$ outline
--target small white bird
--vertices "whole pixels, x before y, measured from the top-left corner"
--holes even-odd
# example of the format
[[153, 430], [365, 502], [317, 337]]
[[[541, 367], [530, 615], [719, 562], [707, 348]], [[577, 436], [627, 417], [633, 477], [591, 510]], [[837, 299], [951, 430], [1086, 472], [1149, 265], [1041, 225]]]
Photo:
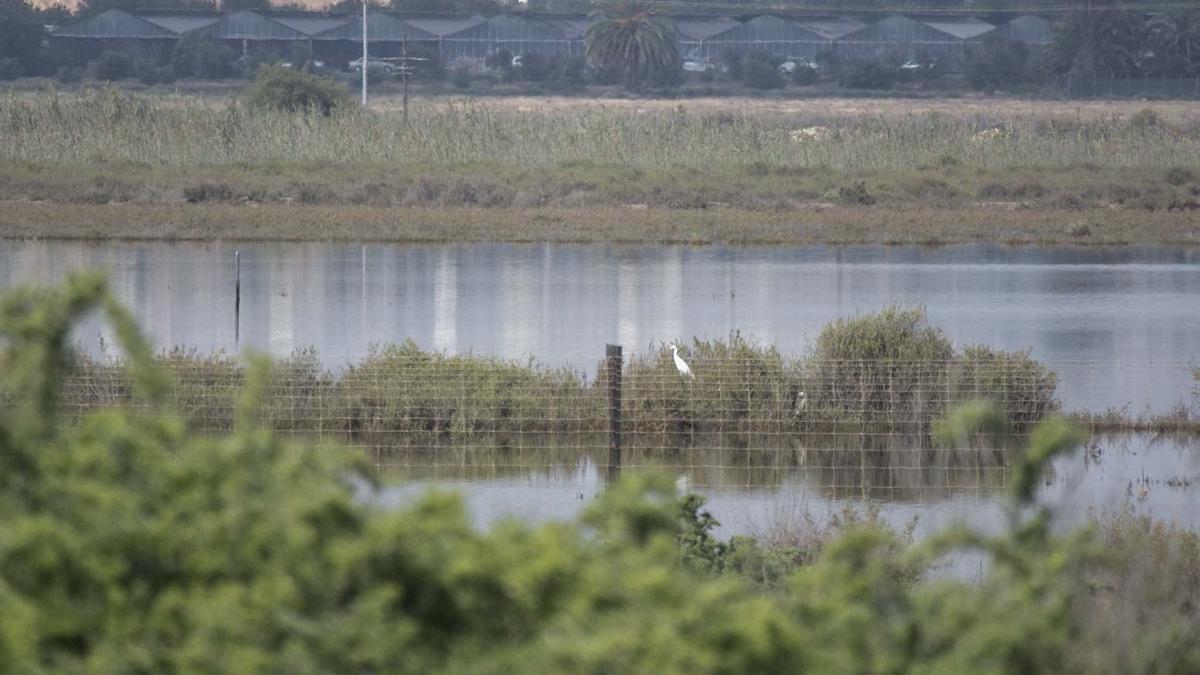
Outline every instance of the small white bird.
[[794, 414], [798, 415], [807, 409], [808, 401], [806, 393], [804, 391], [800, 391], [797, 396], [794, 409]]
[[691, 479], [685, 474], [680, 474], [676, 479], [675, 483], [676, 493], [681, 496], [685, 496], [691, 492]]
[[677, 346], [673, 343], [669, 345], [672, 351], [674, 363], [679, 373], [684, 376], [693, 378], [695, 377], [687, 363], [679, 356]]

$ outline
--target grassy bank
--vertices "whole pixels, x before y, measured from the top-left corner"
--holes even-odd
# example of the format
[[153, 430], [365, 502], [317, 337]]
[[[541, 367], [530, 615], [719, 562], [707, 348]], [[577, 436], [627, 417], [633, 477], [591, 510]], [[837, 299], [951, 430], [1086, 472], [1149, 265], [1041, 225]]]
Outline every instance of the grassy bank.
[[1118, 118], [1029, 114], [833, 114], [653, 106], [643, 110], [568, 107], [537, 110], [465, 103], [427, 103], [416, 108], [407, 127], [396, 114], [347, 112], [329, 117], [261, 111], [188, 99], [164, 100], [107, 90], [79, 96], [12, 95], [0, 100], [0, 232], [8, 237], [327, 239], [406, 241], [460, 240], [781, 243], [948, 243], [976, 241], [1027, 243], [1200, 243], [1194, 211], [1200, 204], [1200, 118], [1139, 114]]

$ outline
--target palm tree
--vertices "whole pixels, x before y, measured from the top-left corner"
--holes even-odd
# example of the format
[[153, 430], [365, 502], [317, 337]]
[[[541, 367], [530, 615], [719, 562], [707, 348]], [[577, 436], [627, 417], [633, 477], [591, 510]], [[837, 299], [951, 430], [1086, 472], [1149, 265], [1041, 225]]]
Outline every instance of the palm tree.
[[1127, 78], [1139, 75], [1146, 50], [1146, 22], [1140, 13], [1124, 10], [1082, 11], [1070, 13], [1059, 27], [1054, 41], [1046, 52], [1043, 64], [1050, 76], [1072, 89], [1078, 84], [1094, 82], [1096, 78]]
[[1181, 12], [1168, 13], [1152, 16], [1147, 23], [1147, 40], [1149, 48], [1149, 74], [1177, 77], [1195, 76], [1200, 74], [1200, 10], [1189, 10]]
[[598, 8], [590, 14], [594, 21], [585, 33], [585, 56], [589, 63], [602, 69], [622, 75], [628, 81], [638, 81], [652, 74], [675, 72], [681, 67], [681, 61], [674, 38], [674, 28], [669, 22], [656, 14], [653, 8], [642, 5], [636, 0], [619, 0], [614, 4]]

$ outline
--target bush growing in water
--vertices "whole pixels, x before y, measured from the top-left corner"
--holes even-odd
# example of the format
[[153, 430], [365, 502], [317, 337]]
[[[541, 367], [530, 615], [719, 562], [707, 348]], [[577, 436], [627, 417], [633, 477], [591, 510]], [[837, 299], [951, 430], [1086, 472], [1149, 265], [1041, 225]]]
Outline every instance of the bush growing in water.
[[1023, 431], [1057, 408], [1055, 396], [1057, 377], [1025, 352], [1010, 353], [979, 346], [967, 347], [958, 355], [941, 330], [927, 325], [924, 310], [890, 307], [880, 312], [837, 321], [825, 327], [819, 335], [810, 358], [812, 384], [810, 389], [824, 408], [840, 411], [842, 415], [895, 429], [900, 426], [918, 435], [928, 431], [930, 421], [944, 412], [950, 403], [986, 399], [1000, 406], [1010, 418], [1010, 422]]
[[1058, 404], [1054, 397], [1057, 385], [1057, 375], [1029, 356], [1029, 351], [1005, 352], [981, 345], [971, 345], [962, 349], [949, 374], [953, 400], [959, 402], [986, 400], [998, 405], [1006, 414], [1009, 422], [1020, 432], [1026, 432], [1049, 414], [1058, 410]]
[[840, 320], [825, 327], [816, 340], [811, 357], [813, 386], [816, 400], [822, 401], [823, 407], [886, 424], [905, 423], [925, 419], [940, 400], [945, 369], [954, 356], [953, 346], [940, 330], [926, 325], [924, 310], [890, 307], [881, 312]]
[[247, 92], [247, 100], [253, 107], [277, 109], [294, 112], [313, 111], [327, 116], [334, 110], [351, 102], [349, 92], [333, 80], [315, 76], [278, 65], [266, 65], [260, 68]]
[[[831, 324], [821, 333], [813, 353], [802, 359], [787, 359], [774, 348], [754, 345], [735, 332], [726, 340], [695, 341], [680, 348], [697, 377], [680, 378], [666, 346], [628, 361], [623, 380], [624, 421], [631, 447], [677, 447], [690, 434], [732, 434], [729, 440], [747, 444], [809, 433], [847, 437], [882, 432], [891, 437], [905, 436], [906, 450], [926, 435], [932, 422], [953, 402], [986, 399], [1003, 407], [1016, 429], [1024, 431], [1056, 409], [1054, 374], [1024, 353], [969, 347], [956, 355], [941, 332], [925, 325], [923, 311], [892, 309]], [[321, 369], [315, 353], [300, 353], [275, 365], [288, 392], [279, 399], [296, 405], [270, 408], [263, 421], [279, 431], [334, 435], [381, 450], [470, 442], [485, 435], [505, 436], [598, 433], [605, 429], [607, 384], [603, 367], [592, 384], [580, 373], [537, 365], [425, 351], [410, 341], [372, 349], [368, 356], [337, 375]], [[226, 430], [232, 427], [234, 398], [245, 382], [243, 370], [236, 358], [171, 352], [158, 361], [176, 380], [183, 414], [195, 430]], [[130, 387], [119, 380], [118, 364], [82, 358], [82, 377], [68, 379], [63, 385], [82, 410], [129, 402]], [[189, 200], [229, 200], [236, 196], [226, 184], [200, 184], [185, 191]]]

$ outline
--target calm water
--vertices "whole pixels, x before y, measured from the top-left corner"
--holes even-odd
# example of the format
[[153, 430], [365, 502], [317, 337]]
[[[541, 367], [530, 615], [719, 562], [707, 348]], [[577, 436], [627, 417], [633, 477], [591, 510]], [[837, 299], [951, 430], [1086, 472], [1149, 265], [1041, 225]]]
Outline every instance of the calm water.
[[[1142, 434], [1091, 439], [1082, 452], [1056, 460], [1038, 492], [1043, 502], [1054, 507], [1062, 523], [1071, 524], [1126, 508], [1190, 528], [1200, 528], [1200, 512], [1195, 507], [1200, 485], [1200, 438], [1155, 437]], [[519, 459], [492, 455], [466, 463], [433, 465], [426, 459], [385, 468], [384, 474], [396, 479], [375, 497], [387, 505], [404, 505], [436, 486], [463, 493], [477, 522], [484, 526], [508, 517], [530, 522], [574, 518], [604, 487], [600, 453], [577, 453], [557, 456], [525, 451]], [[861, 504], [863, 492], [850, 487], [849, 475], [799, 463], [775, 465], [768, 470], [748, 471], [723, 457], [673, 457], [644, 461], [634, 470], [655, 469], [680, 477], [677, 485], [707, 497], [708, 507], [722, 523], [721, 534], [764, 533], [775, 524], [795, 522], [808, 515], [821, 524], [845, 506]], [[1008, 473], [1000, 467], [964, 470], [930, 467], [913, 476], [914, 488], [870, 492], [871, 497], [882, 505], [881, 516], [899, 529], [915, 518], [917, 534], [936, 532], [961, 521], [994, 532], [1006, 522], [1001, 496]]]
[[[608, 341], [641, 351], [656, 342], [689, 337], [723, 337], [735, 330], [790, 354], [803, 354], [823, 325], [834, 319], [895, 304], [926, 306], [930, 320], [958, 344], [981, 343], [1008, 349], [1028, 348], [1061, 375], [1060, 395], [1067, 409], [1162, 411], [1191, 398], [1189, 366], [1200, 354], [1200, 252], [1174, 249], [1047, 249], [964, 246], [935, 249], [906, 247], [770, 248], [489, 245], [433, 246], [298, 244], [240, 245], [242, 305], [239, 340], [234, 339], [234, 245], [210, 244], [25, 242], [0, 241], [0, 285], [53, 281], [80, 267], [108, 269], [117, 292], [160, 346], [184, 346], [203, 351], [253, 348], [284, 356], [299, 347], [314, 346], [331, 366], [362, 356], [370, 344], [412, 338], [425, 347], [593, 368]], [[107, 330], [96, 321], [80, 331], [79, 340], [94, 350]]]

